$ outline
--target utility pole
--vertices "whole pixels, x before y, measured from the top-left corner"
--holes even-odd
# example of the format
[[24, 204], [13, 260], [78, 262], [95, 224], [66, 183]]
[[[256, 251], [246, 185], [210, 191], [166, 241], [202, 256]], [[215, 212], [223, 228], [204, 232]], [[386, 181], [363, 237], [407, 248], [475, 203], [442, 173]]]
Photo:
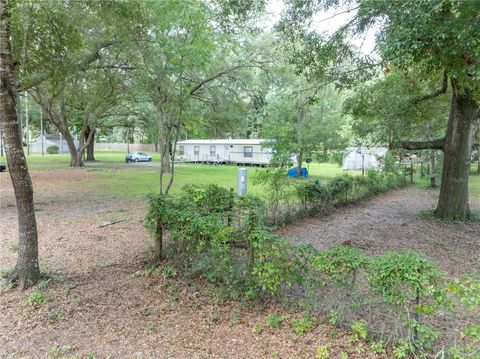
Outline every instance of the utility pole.
[[127, 153], [130, 153], [130, 127], [127, 127]]
[[26, 137], [27, 151], [27, 155], [30, 155], [29, 130], [29, 124], [28, 105], [28, 93], [26, 93], [25, 96], [25, 108], [26, 126]]
[[43, 157], [44, 155], [44, 137], [43, 120], [43, 110], [41, 110], [40, 117], [41, 135], [41, 151]]
[[18, 99], [17, 106], [17, 110], [19, 126], [19, 134], [21, 143], [23, 149], [23, 129], [22, 110], [21, 104], [22, 102], [22, 97], [18, 91], [17, 94], [17, 101]]
[[3, 157], [4, 155], [3, 138], [3, 133], [1, 129], [0, 130], [0, 156]]
[[364, 161], [365, 154], [362, 153], [362, 176], [366, 175], [365, 174], [365, 170]]

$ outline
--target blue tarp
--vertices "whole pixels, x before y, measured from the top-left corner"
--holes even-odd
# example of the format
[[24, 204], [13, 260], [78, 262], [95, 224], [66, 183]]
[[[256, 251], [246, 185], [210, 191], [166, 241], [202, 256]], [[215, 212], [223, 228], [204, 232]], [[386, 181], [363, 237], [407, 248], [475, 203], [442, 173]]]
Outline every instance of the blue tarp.
[[[287, 176], [292, 177], [297, 177], [297, 169], [296, 167], [288, 170], [287, 175]], [[303, 167], [302, 168], [301, 175], [302, 177], [306, 178], [308, 177], [308, 173], [307, 168]]]

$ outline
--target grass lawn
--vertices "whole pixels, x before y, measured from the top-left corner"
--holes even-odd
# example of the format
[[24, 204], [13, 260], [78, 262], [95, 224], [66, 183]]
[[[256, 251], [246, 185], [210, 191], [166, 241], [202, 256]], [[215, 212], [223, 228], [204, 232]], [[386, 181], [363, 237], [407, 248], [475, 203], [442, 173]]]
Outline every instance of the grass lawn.
[[[110, 195], [143, 196], [148, 193], [157, 193], [159, 185], [159, 167], [148, 164], [125, 164], [125, 153], [121, 151], [95, 151], [96, 162], [86, 162], [85, 167], [99, 180], [95, 185], [97, 195]], [[188, 184], [216, 184], [224, 187], [236, 189], [237, 166], [219, 166], [188, 164], [177, 164], [174, 183], [171, 192], [175, 193]], [[43, 156], [36, 154], [26, 157], [30, 170], [76, 170], [69, 166], [70, 154], [47, 154]], [[311, 178], [327, 181], [335, 177], [346, 173], [337, 164], [325, 163], [311, 163], [309, 167]], [[264, 192], [262, 186], [254, 183], [255, 172], [262, 169], [254, 167], [248, 167], [248, 191], [253, 194], [260, 195]], [[151, 152], [154, 162], [159, 161], [160, 157], [158, 153]], [[169, 175], [166, 175], [164, 184], [168, 183]], [[359, 173], [350, 171], [349, 173], [354, 175]]]
[[[158, 191], [159, 181], [158, 167], [143, 168], [135, 171], [99, 171], [97, 175], [101, 180], [99, 185], [102, 190], [116, 195], [128, 194], [129, 195], [143, 195], [147, 193]], [[216, 184], [228, 188], [232, 188], [236, 191], [237, 172], [238, 166], [220, 166], [185, 164], [176, 164], [175, 178], [171, 193], [177, 192], [184, 186], [188, 184]], [[337, 164], [311, 164], [311, 178], [327, 180], [345, 173]], [[261, 196], [264, 191], [263, 187], [255, 183], [255, 173], [263, 169], [252, 167], [248, 167], [248, 191], [249, 193]], [[166, 174], [164, 183], [167, 183], [170, 176]]]
[[[157, 192], [159, 184], [158, 166], [154, 166], [138, 164], [125, 164], [125, 151], [105, 151], [99, 150], [95, 152], [96, 162], [86, 162], [86, 168], [92, 171], [99, 170], [94, 174], [99, 180], [97, 186], [99, 195], [143, 195], [153, 192]], [[172, 193], [179, 191], [182, 187], [188, 184], [215, 184], [229, 188], [236, 188], [236, 166], [218, 166], [187, 164], [177, 164], [176, 173]], [[38, 154], [27, 156], [29, 168], [33, 170], [50, 170], [61, 169], [76, 170], [69, 166], [70, 157], [68, 153], [42, 156]], [[337, 164], [329, 163], [311, 163], [309, 167], [310, 178], [326, 181], [343, 174], [359, 175], [360, 171], [343, 171]], [[473, 174], [470, 178], [469, 190], [474, 207], [480, 207], [480, 176]], [[249, 193], [260, 195], [264, 192], [262, 186], [254, 184], [255, 172], [260, 169], [253, 167], [248, 167], [249, 180], [248, 187]], [[414, 182], [421, 186], [427, 186], [429, 179], [425, 177], [421, 178], [417, 172]], [[158, 153], [150, 152], [154, 161], [159, 161], [160, 157]], [[165, 184], [168, 180], [168, 174], [165, 178]], [[112, 171], [101, 171], [108, 168]]]

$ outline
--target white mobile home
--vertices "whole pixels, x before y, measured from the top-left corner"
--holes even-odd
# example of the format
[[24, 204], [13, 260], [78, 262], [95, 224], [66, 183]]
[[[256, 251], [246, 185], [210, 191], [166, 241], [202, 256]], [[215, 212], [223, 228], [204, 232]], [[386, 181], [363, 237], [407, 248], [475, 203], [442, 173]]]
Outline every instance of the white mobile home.
[[[34, 142], [30, 144], [30, 152], [35, 153], [42, 153], [42, 144], [43, 146], [43, 152], [47, 153], [46, 152], [49, 146], [56, 146], [59, 148], [58, 153], [69, 153], [69, 149], [66, 140], [59, 135], [51, 134], [44, 134], [46, 135], [41, 135], [36, 138]], [[78, 148], [79, 144], [75, 135], [74, 142], [76, 147]]]
[[381, 147], [374, 148], [354, 147], [350, 147], [345, 150], [343, 160], [343, 170], [356, 170], [369, 169], [382, 170], [383, 168], [385, 155], [389, 149]]
[[248, 165], [268, 165], [273, 156], [273, 152], [271, 148], [261, 146], [268, 140], [262, 139], [215, 139], [209, 140], [195, 139], [193, 140], [186, 140], [177, 142], [177, 160], [181, 162], [199, 163], [226, 163]]

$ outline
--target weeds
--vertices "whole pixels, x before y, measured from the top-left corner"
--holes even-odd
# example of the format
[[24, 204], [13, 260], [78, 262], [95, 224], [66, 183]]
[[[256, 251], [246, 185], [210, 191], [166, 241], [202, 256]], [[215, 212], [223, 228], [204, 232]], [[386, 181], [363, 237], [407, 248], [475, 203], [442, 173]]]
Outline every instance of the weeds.
[[27, 305], [36, 307], [43, 303], [47, 302], [49, 298], [45, 295], [39, 290], [37, 289], [30, 294], [27, 300]]
[[280, 328], [281, 325], [285, 318], [285, 317], [276, 313], [273, 313], [266, 317], [266, 322], [267, 326], [271, 329], [276, 329]]
[[290, 324], [291, 324], [292, 329], [296, 335], [300, 336], [304, 334], [308, 331], [314, 328], [315, 324], [315, 321], [309, 316], [305, 314], [302, 318], [298, 319], [292, 319]]

